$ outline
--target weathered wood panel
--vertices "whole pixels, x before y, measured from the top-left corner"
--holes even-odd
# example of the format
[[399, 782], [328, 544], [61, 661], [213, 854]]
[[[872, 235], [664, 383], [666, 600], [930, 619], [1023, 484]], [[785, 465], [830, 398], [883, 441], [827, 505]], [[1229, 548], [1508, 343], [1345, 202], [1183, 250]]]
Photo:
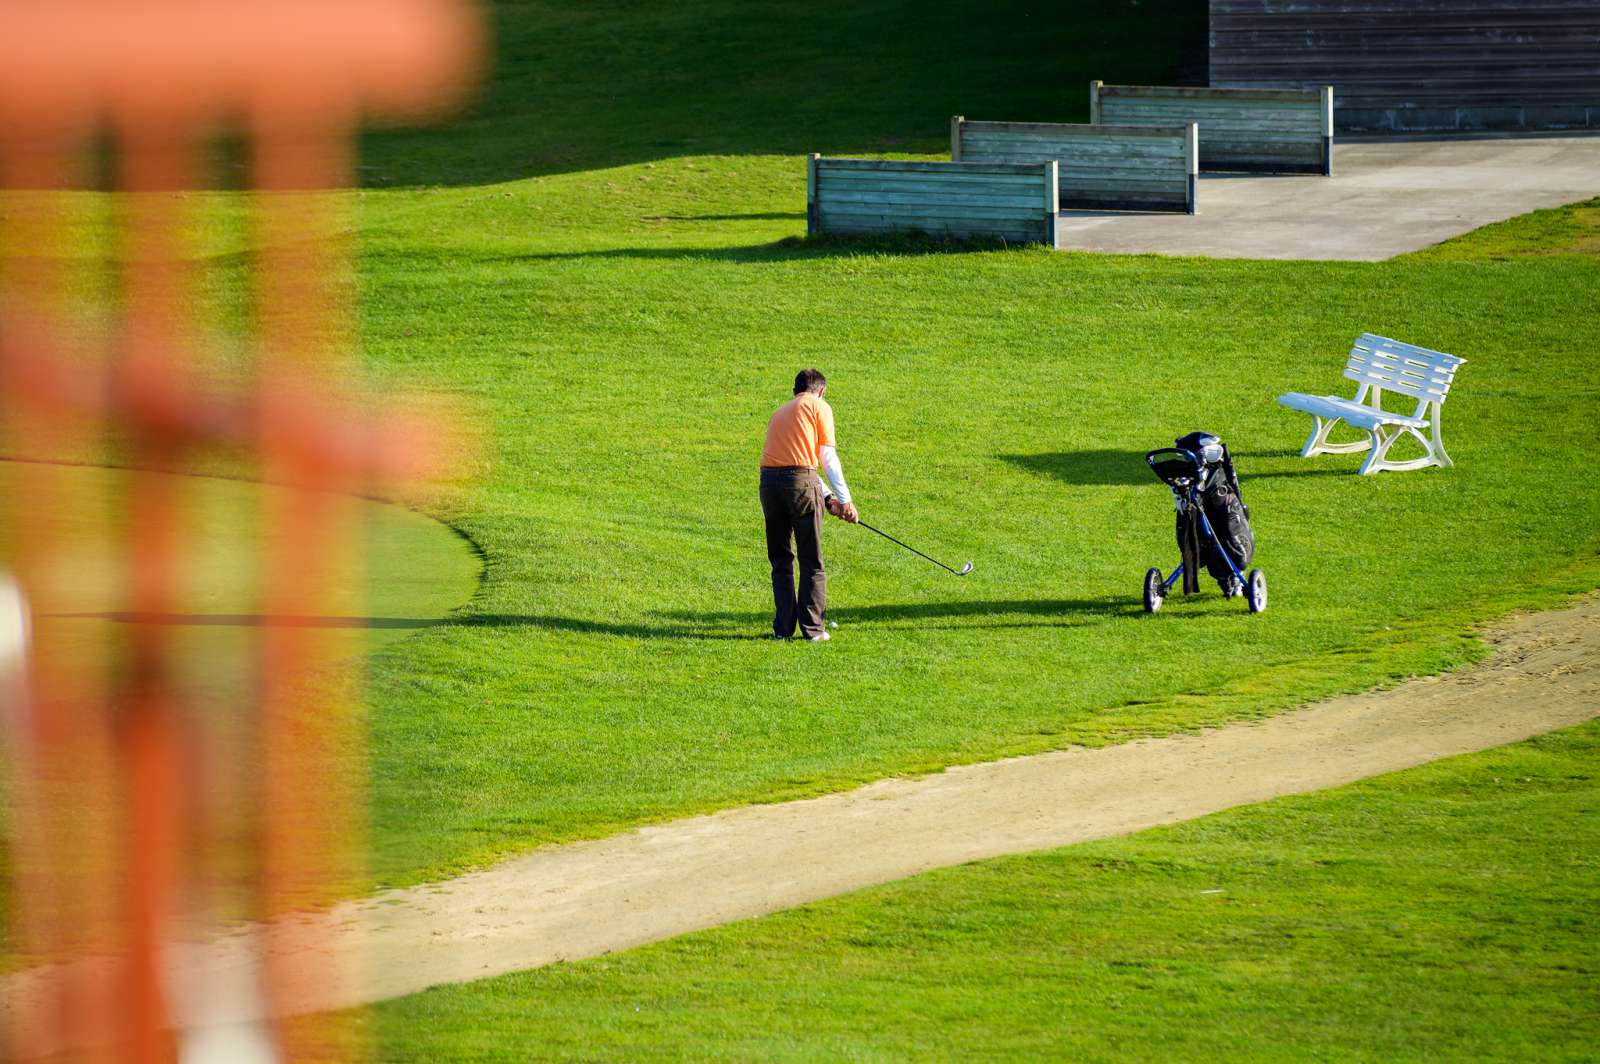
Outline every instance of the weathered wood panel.
[[971, 121], [957, 115], [952, 121], [952, 159], [967, 162], [1037, 163], [1054, 158], [1059, 164], [1059, 200], [1061, 209], [1128, 210], [1195, 213], [1196, 128], [1193, 124], [1165, 127]]
[[959, 239], [990, 238], [1015, 243], [1039, 243], [1060, 247], [1058, 165], [1055, 161], [933, 163], [825, 158], [814, 154], [808, 158], [808, 234], [878, 235], [913, 232]]
[[1210, 0], [1210, 79], [1213, 85], [1285, 89], [1332, 83], [1337, 94], [1336, 125], [1340, 131], [1391, 131], [1600, 128], [1600, 0]]
[[1090, 85], [1090, 112], [1093, 123], [1115, 125], [1171, 126], [1195, 123], [1199, 128], [1199, 171], [1331, 174], [1332, 89], [1220, 89], [1197, 87], [1115, 86], [1096, 81]]

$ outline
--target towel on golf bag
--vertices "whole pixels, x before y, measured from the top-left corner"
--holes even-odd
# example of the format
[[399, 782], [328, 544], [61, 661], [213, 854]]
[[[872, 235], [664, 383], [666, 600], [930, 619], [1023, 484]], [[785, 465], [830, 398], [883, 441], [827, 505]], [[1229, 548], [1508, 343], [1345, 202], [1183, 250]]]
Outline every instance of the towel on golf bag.
[[[1194, 432], [1175, 440], [1175, 445], [1200, 457], [1204, 470], [1200, 494], [1202, 506], [1220, 547], [1241, 573], [1249, 566], [1254, 554], [1253, 533], [1249, 525], [1249, 510], [1242, 501], [1236, 472], [1228, 449], [1216, 436], [1203, 432]], [[1178, 540], [1185, 567], [1184, 592], [1198, 591], [1198, 565], [1190, 563], [1191, 551], [1224, 590], [1233, 576], [1226, 559], [1200, 534], [1198, 514], [1189, 515], [1179, 512]], [[1195, 574], [1195, 587], [1189, 587], [1189, 573]], [[1193, 527], [1186, 532], [1184, 525], [1187, 517]]]

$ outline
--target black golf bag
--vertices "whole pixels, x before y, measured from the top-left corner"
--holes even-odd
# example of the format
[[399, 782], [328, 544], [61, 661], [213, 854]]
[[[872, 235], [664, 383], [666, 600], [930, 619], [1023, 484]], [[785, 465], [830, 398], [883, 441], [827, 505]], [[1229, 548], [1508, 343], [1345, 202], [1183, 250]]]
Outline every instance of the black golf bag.
[[1215, 534], [1214, 540], [1202, 535], [1199, 512], [1192, 507], [1180, 507], [1176, 519], [1176, 532], [1183, 563], [1183, 593], [1199, 591], [1198, 575], [1202, 564], [1227, 595], [1235, 592], [1233, 571], [1218, 553], [1218, 547], [1226, 551], [1238, 571], [1245, 573], [1253, 557], [1255, 544], [1249, 521], [1248, 507], [1242, 502], [1238, 481], [1229, 452], [1218, 437], [1204, 432], [1194, 432], [1175, 440], [1175, 447], [1193, 453], [1200, 461], [1202, 470], [1197, 493], [1206, 518]]

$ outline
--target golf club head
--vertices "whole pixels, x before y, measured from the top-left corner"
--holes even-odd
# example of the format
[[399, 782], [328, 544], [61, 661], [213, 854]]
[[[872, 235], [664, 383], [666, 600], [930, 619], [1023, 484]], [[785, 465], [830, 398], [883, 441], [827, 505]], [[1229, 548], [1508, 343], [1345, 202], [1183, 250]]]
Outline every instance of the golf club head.
[[973, 570], [973, 561], [968, 561], [957, 575], [965, 575], [969, 573]]

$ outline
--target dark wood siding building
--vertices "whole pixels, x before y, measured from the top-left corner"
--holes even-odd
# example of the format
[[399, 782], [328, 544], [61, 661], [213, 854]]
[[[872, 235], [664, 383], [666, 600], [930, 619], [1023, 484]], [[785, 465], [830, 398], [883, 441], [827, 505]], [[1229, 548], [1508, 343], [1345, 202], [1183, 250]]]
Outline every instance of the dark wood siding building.
[[1340, 132], [1600, 128], [1600, 0], [1210, 0], [1209, 82], [1214, 86], [1301, 88], [1334, 85], [1336, 127]]

